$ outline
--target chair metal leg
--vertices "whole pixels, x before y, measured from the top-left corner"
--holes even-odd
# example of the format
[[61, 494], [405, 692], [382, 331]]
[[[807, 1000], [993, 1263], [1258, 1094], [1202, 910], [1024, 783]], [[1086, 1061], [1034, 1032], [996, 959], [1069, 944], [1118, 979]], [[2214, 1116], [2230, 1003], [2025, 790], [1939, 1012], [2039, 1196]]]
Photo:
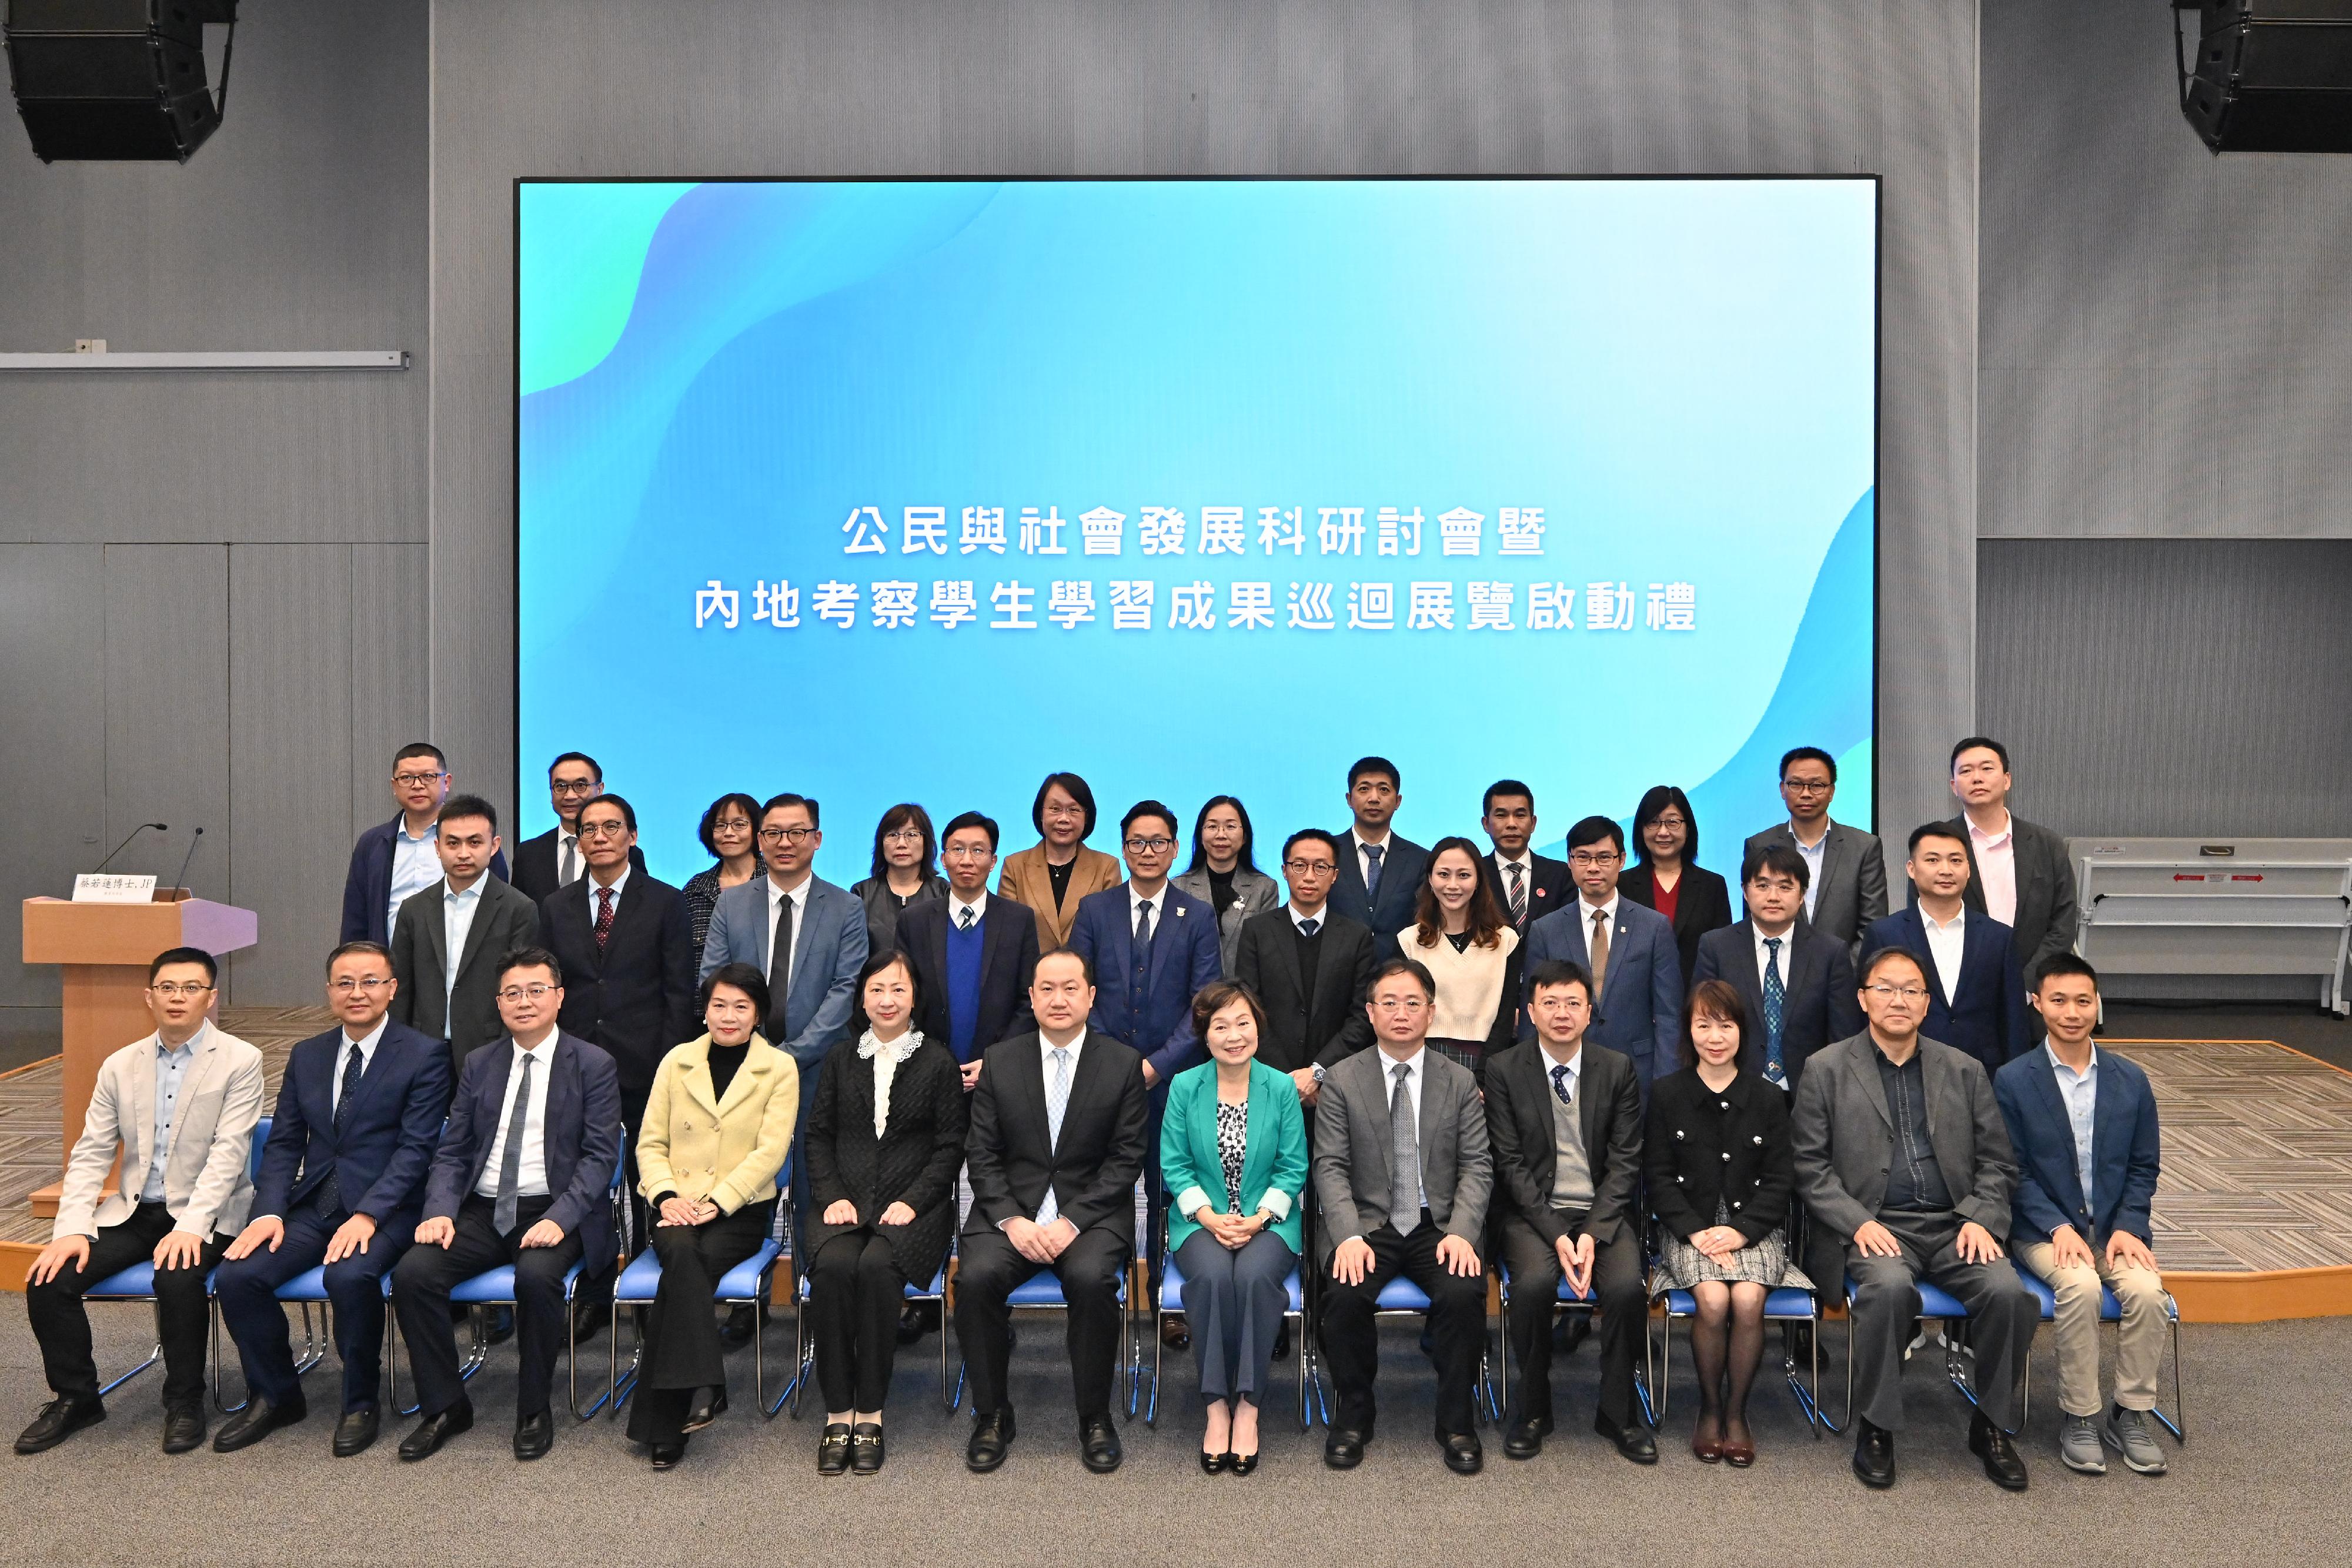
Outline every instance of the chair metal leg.
[[[623, 1303], [616, 1301], [612, 1341], [608, 1345], [608, 1372], [612, 1392], [607, 1418], [617, 1418], [629, 1397], [634, 1394], [645, 1354], [645, 1307], [637, 1303]], [[625, 1368], [618, 1362], [617, 1344], [620, 1330], [619, 1311], [625, 1304], [628, 1308], [634, 1343], [632, 1358]], [[759, 1349], [755, 1338], [755, 1376], [759, 1363]]]
[[222, 1360], [220, 1345], [221, 1336], [221, 1316], [215, 1298], [210, 1305], [210, 1368], [213, 1399], [215, 1408], [225, 1415], [233, 1415], [242, 1412], [250, 1404], [250, 1388], [246, 1397], [234, 1406], [226, 1404], [223, 1396], [221, 1376]]
[[1297, 1361], [1297, 1415], [1298, 1428], [1303, 1433], [1310, 1429], [1307, 1392], [1309, 1363], [1305, 1342], [1304, 1313], [1286, 1312], [1283, 1315], [1286, 1330], [1292, 1333]]
[[802, 1370], [809, 1364], [805, 1343], [805, 1327], [802, 1301], [802, 1287], [795, 1262], [795, 1274], [793, 1286], [795, 1373], [772, 1403], [764, 1402], [763, 1335], [755, 1333], [755, 1375], [759, 1390], [754, 1396], [761, 1401], [764, 1416], [772, 1420], [789, 1402], [793, 1404], [793, 1418], [798, 1416], [797, 1398], [803, 1378]]
[[398, 1353], [397, 1315], [387, 1307], [384, 1361], [391, 1386], [390, 1406], [402, 1418], [415, 1416], [421, 1411], [421, 1390], [416, 1404], [404, 1406], [401, 1401], [400, 1367]]
[[948, 1343], [950, 1326], [947, 1321], [946, 1299], [944, 1293], [935, 1298], [942, 1315], [939, 1328], [940, 1350], [940, 1382], [941, 1400], [946, 1409], [951, 1414], [961, 1403], [961, 1383], [960, 1379], [951, 1394], [948, 1375], [949, 1359]]
[[489, 1346], [487, 1316], [491, 1309], [486, 1306], [470, 1306], [467, 1312], [469, 1337], [468, 1347], [461, 1363], [460, 1384], [470, 1380], [485, 1362]]
[[1671, 1365], [1673, 1338], [1671, 1315], [1666, 1315], [1661, 1324], [1661, 1343], [1659, 1380], [1654, 1392], [1655, 1405], [1651, 1425], [1654, 1428], [1661, 1427], [1667, 1416], [1669, 1394], [1672, 1375]]
[[2185, 1444], [2185, 1406], [2182, 1393], [2180, 1351], [2180, 1325], [2177, 1304], [2168, 1291], [2165, 1298], [2169, 1322], [2175, 1396], [2175, 1415], [2169, 1417], [2159, 1408], [2150, 1412], [2179, 1441]]
[[1153, 1331], [1151, 1334], [1152, 1365], [1150, 1390], [1144, 1410], [1144, 1420], [1148, 1428], [1156, 1429], [1156, 1416], [1160, 1396], [1161, 1375], [1163, 1370], [1166, 1313], [1155, 1311], [1152, 1318]]

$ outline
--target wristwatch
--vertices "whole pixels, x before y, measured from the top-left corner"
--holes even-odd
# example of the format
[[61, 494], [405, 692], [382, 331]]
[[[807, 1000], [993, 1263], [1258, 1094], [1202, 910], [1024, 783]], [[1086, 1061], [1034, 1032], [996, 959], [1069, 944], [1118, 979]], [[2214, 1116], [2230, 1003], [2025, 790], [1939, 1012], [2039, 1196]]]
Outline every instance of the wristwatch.
[[1328, 1074], [1328, 1069], [1322, 1064], [1318, 1062], [1311, 1065], [1311, 1075], [1314, 1082], [1319, 1086], [1326, 1079]]

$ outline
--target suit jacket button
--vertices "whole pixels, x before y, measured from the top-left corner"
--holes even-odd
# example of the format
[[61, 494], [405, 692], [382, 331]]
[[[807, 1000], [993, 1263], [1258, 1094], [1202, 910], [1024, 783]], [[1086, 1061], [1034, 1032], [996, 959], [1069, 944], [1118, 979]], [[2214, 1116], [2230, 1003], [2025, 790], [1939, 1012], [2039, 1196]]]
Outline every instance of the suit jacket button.
[[1681, 1175], [1677, 1175], [1675, 1178], [1677, 1184], [1683, 1184], [1686, 1178]]
[[1752, 1135], [1751, 1143], [1760, 1146], [1763, 1142], [1763, 1140], [1760, 1134]]
[[1744, 1206], [1738, 1201], [1734, 1201], [1731, 1206], [1735, 1209], [1739, 1209]]
[[1730, 1160], [1731, 1156], [1729, 1153], [1726, 1151], [1719, 1155], [1722, 1161], [1727, 1163]]
[[1681, 1129], [1676, 1129], [1675, 1135], [1677, 1141], [1685, 1140], [1686, 1134]]

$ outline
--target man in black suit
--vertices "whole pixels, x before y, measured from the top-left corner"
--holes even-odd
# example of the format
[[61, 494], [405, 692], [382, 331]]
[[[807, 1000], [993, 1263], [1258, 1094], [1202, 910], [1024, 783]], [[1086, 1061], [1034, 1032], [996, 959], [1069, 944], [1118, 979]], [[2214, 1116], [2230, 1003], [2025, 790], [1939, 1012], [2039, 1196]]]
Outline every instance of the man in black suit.
[[[536, 903], [542, 903], [556, 888], [578, 881], [586, 872], [585, 848], [579, 843], [577, 821], [583, 807], [604, 792], [601, 766], [587, 755], [576, 751], [562, 754], [549, 768], [550, 801], [558, 818], [558, 826], [519, 844], [512, 883]], [[629, 860], [634, 872], [643, 873], [646, 867], [641, 852], [632, 845]]]
[[394, 926], [391, 947], [394, 973], [398, 984], [390, 1010], [393, 1020], [448, 1042], [453, 1092], [467, 1053], [504, 1035], [494, 996], [497, 965], [509, 953], [538, 942], [539, 908], [524, 893], [489, 874], [489, 864], [499, 845], [495, 808], [478, 795], [452, 796], [441, 808], [435, 841], [444, 879], [404, 901]]
[[1027, 995], [1038, 956], [1035, 919], [1026, 906], [990, 898], [986, 885], [996, 863], [1000, 831], [994, 820], [969, 810], [949, 822], [940, 838], [941, 856], [950, 889], [948, 899], [919, 902], [899, 912], [896, 941], [915, 971], [921, 1005], [917, 1023], [926, 1039], [948, 1045], [957, 1058], [967, 1092], [978, 1083], [983, 1051], [1003, 1039], [1035, 1030]]
[[1257, 994], [1266, 1017], [1257, 1059], [1291, 1075], [1304, 1102], [1311, 1107], [1328, 1070], [1373, 1041], [1365, 1000], [1378, 964], [1372, 933], [1361, 924], [1332, 912], [1328, 903], [1344, 851], [1340, 841], [1322, 830], [1307, 829], [1292, 834], [1284, 845], [1282, 868], [1290, 895], [1286, 906], [1252, 916], [1242, 927], [1234, 977]]
[[2008, 752], [2000, 742], [1985, 736], [1961, 739], [1951, 755], [1951, 789], [1964, 809], [1948, 825], [1961, 834], [1969, 853], [1969, 877], [1963, 893], [1968, 908], [2010, 926], [2021, 974], [2035, 975], [2045, 959], [2074, 947], [2079, 922], [2079, 904], [2072, 864], [2063, 838], [2053, 830], [2013, 817], [2008, 806], [2012, 782]]
[[1524, 941], [1532, 922], [1566, 905], [1574, 896], [1570, 869], [1566, 862], [1534, 854], [1529, 847], [1538, 823], [1530, 788], [1517, 779], [1502, 779], [1488, 787], [1482, 805], [1482, 826], [1495, 847], [1482, 861], [1485, 878], [1508, 918]]
[[1787, 841], [1767, 841], [1748, 848], [1740, 876], [1748, 917], [1701, 937], [1692, 984], [1712, 978], [1727, 979], [1741, 991], [1753, 1027], [1740, 1043], [1739, 1066], [1793, 1093], [1807, 1059], [1826, 1045], [1861, 1031], [1862, 1020], [1853, 967], [1844, 944], [1813, 929], [1803, 914], [1810, 871], [1803, 856]]
[[457, 1285], [494, 1268], [512, 1264], [520, 1356], [514, 1453], [519, 1459], [538, 1459], [551, 1447], [551, 1388], [557, 1358], [564, 1343], [563, 1277], [576, 1262], [591, 1273], [612, 1269], [617, 1254], [610, 1197], [620, 1138], [620, 1098], [614, 1058], [557, 1025], [565, 998], [557, 956], [542, 948], [525, 948], [499, 964], [497, 1000], [509, 1037], [469, 1056], [427, 1181], [422, 1219], [394, 1274], [394, 1304], [416, 1377], [421, 1420], [399, 1446], [403, 1460], [424, 1459], [473, 1423], [450, 1317], [450, 1294]]
[[1583, 1039], [1591, 1016], [1590, 975], [1579, 965], [1552, 959], [1534, 967], [1528, 977], [1528, 1007], [1538, 1035], [1492, 1058], [1484, 1083], [1495, 1168], [1494, 1235], [1511, 1284], [1507, 1333], [1520, 1369], [1505, 1419], [1505, 1454], [1511, 1458], [1533, 1458], [1553, 1427], [1550, 1372], [1554, 1310], [1561, 1281], [1599, 1303], [1601, 1375], [1595, 1429], [1636, 1464], [1655, 1463], [1657, 1446], [1634, 1409], [1633, 1361], [1647, 1322], [1642, 1244], [1633, 1199], [1642, 1163], [1643, 1113], [1639, 1079], [1629, 1057]]
[[1347, 799], [1354, 820], [1349, 829], [1339, 836], [1339, 866], [1329, 902], [1334, 912], [1370, 928], [1376, 937], [1393, 935], [1412, 922], [1418, 890], [1429, 858], [1426, 849], [1392, 832], [1392, 815], [1401, 803], [1401, 777], [1394, 764], [1381, 757], [1365, 757], [1350, 767]]
[[967, 1157], [973, 1202], [962, 1234], [955, 1307], [958, 1333], [969, 1360], [975, 1420], [966, 1460], [974, 1472], [992, 1471], [1004, 1462], [1015, 1426], [1006, 1387], [1011, 1293], [1040, 1270], [1052, 1270], [1062, 1286], [1084, 1464], [1096, 1474], [1115, 1470], [1122, 1454], [1110, 1405], [1125, 1318], [1118, 1291], [1135, 1249], [1134, 1191], [1144, 1163], [1149, 1109], [1140, 1058], [1134, 1051], [1087, 1027], [1096, 991], [1090, 967], [1081, 955], [1060, 948], [1037, 961], [1030, 994], [1038, 1030], [989, 1048], [971, 1102]]

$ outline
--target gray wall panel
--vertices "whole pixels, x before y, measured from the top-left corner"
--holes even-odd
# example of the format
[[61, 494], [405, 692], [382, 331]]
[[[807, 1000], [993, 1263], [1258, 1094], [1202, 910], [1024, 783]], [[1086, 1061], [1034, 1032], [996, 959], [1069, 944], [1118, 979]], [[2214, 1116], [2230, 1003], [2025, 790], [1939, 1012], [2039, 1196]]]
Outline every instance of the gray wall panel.
[[351, 724], [352, 575], [349, 546], [338, 545], [236, 546], [229, 552], [230, 747], [236, 773], [231, 814], [239, 852], [229, 885], [231, 900], [259, 914], [258, 946], [237, 961], [240, 1000], [289, 1004], [318, 998], [319, 965], [337, 939], [343, 868], [353, 839]]
[[[394, 810], [389, 782], [393, 753], [409, 741], [433, 741], [427, 709], [428, 655], [427, 549], [423, 544], [362, 544], [352, 546], [350, 565], [349, 739], [352, 765], [349, 798], [353, 833], [390, 817]], [[465, 758], [454, 758], [455, 789], [478, 789], [488, 783]]]
[[22, 900], [34, 895], [69, 896], [74, 873], [94, 869], [113, 842], [105, 839], [105, 605], [102, 551], [96, 546], [0, 545], [0, 798], [8, 800], [7, 853], [0, 856], [0, 1007], [56, 1008], [59, 1001], [58, 972], [52, 967], [28, 967], [22, 963]]

